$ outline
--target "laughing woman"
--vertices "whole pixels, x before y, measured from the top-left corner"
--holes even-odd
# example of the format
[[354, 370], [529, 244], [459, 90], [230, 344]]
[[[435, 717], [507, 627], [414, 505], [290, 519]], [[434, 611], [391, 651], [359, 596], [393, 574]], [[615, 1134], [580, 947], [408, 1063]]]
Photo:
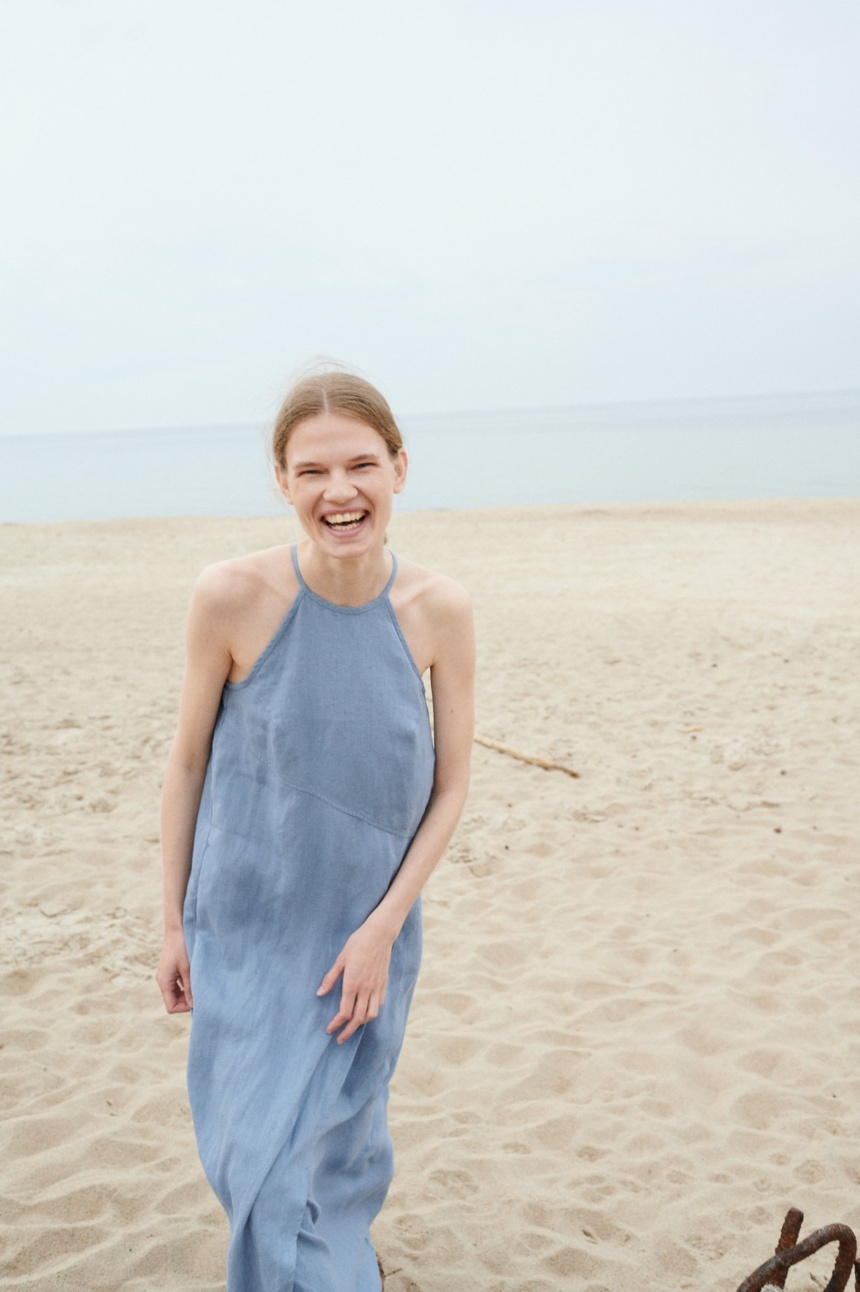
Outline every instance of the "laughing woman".
[[[170, 754], [163, 790], [165, 937], [157, 977], [169, 1014], [194, 1009], [187, 1080], [199, 1150], [206, 1173], [231, 1222], [227, 1292], [378, 1292], [381, 1283], [368, 1231], [385, 1198], [393, 1168], [386, 1118], [387, 1089], [400, 1049], [421, 955], [420, 892], [454, 830], [467, 794], [472, 730], [473, 636], [468, 598], [457, 583], [388, 552], [384, 532], [408, 468], [401, 438], [386, 401], [368, 382], [345, 372], [329, 372], [301, 380], [289, 393], [276, 421], [273, 449], [279, 486], [295, 511], [306, 538], [294, 548], [280, 546], [213, 566], [201, 575], [192, 602], [178, 730]], [[421, 678], [429, 669], [434, 715], [432, 736]]]

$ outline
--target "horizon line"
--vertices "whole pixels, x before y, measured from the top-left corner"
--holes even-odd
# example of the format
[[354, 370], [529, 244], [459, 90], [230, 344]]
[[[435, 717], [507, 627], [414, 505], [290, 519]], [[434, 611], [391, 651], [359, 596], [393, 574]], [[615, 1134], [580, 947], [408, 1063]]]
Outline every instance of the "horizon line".
[[[695, 396], [652, 397], [632, 399], [599, 400], [541, 405], [489, 406], [417, 412], [413, 411], [394, 414], [399, 421], [458, 418], [560, 412], [593, 409], [659, 407], [668, 405], [723, 404], [747, 401], [789, 400], [825, 396], [860, 396], [860, 386], [781, 391], [759, 391], [754, 393]], [[60, 430], [0, 431], [0, 440], [97, 435], [117, 435], [172, 431], [177, 432], [237, 430], [241, 428], [267, 430], [274, 421], [273, 417], [258, 421], [249, 419], [214, 422], [175, 423], [75, 428]]]

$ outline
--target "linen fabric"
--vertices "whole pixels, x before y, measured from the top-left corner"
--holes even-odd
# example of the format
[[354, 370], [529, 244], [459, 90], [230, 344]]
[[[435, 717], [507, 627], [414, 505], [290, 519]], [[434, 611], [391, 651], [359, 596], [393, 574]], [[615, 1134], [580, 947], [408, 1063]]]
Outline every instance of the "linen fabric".
[[433, 782], [434, 751], [423, 685], [389, 600], [398, 562], [381, 596], [360, 607], [342, 607], [320, 598], [305, 584], [294, 547], [291, 551], [300, 589], [291, 608], [246, 679], [224, 687], [198, 816], [184, 918], [194, 1000], [187, 1083], [199, 1151], [205, 1172], [230, 1221], [227, 1292], [379, 1292], [380, 1280], [368, 1229], [384, 1201], [394, 1165], [386, 1115], [388, 1085], [399, 1054], [421, 955], [421, 901], [415, 903], [393, 948], [387, 994], [379, 1015], [340, 1046], [324, 1029], [339, 1007], [341, 982], [323, 999], [315, 993], [344, 944], [386, 893], [424, 814]]

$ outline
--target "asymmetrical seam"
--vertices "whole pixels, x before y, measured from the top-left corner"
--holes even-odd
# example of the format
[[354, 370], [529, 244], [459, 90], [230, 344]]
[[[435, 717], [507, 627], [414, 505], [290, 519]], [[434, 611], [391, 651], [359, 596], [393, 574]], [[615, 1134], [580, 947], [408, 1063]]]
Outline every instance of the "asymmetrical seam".
[[387, 595], [398, 568], [394, 556], [386, 590], [363, 607], [336, 607], [309, 591], [300, 576], [295, 601], [245, 679], [224, 687], [199, 808], [183, 919], [195, 997], [188, 1060], [188, 1089], [199, 1151], [208, 1179], [231, 1221], [227, 1292], [295, 1292], [299, 1287], [328, 1292], [379, 1292], [379, 1276], [369, 1232], [391, 1180], [393, 1153], [386, 1121], [387, 1087], [401, 1047], [421, 956], [421, 903], [416, 900], [394, 944], [386, 1000], [378, 1015], [341, 1045], [325, 1030], [338, 1009], [340, 987], [319, 998], [316, 989], [348, 940], [385, 896], [427, 809], [433, 786], [435, 754], [424, 687]]

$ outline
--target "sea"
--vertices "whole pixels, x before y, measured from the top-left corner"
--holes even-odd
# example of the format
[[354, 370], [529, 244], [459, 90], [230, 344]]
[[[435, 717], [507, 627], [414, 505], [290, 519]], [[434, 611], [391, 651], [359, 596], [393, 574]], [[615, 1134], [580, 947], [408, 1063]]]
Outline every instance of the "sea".
[[[852, 497], [860, 495], [860, 390], [827, 393], [614, 404], [406, 416], [399, 418], [410, 460], [408, 483], [396, 503], [400, 510], [436, 510], [526, 505]], [[0, 436], [0, 523], [50, 522], [172, 516], [261, 516], [282, 514], [286, 507], [274, 485], [267, 444], [269, 428], [258, 424]]]

